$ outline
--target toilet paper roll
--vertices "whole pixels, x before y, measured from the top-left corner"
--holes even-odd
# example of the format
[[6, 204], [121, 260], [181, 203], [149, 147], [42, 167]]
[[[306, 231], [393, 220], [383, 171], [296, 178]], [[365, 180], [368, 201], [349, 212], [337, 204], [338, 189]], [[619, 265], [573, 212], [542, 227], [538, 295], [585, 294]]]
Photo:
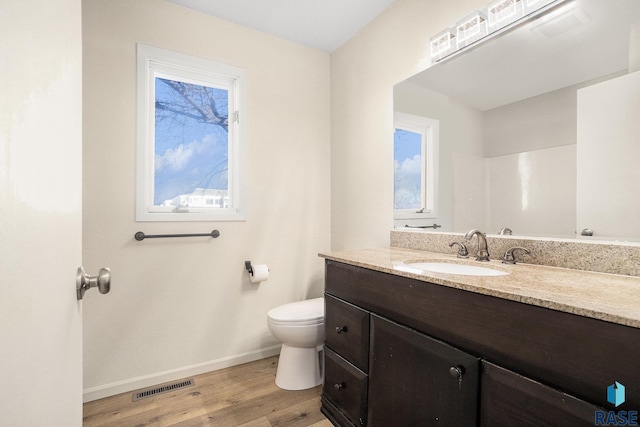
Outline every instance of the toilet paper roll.
[[268, 280], [269, 272], [268, 266], [265, 264], [258, 264], [256, 265], [252, 265], [253, 274], [250, 274], [250, 279], [252, 283], [257, 283]]

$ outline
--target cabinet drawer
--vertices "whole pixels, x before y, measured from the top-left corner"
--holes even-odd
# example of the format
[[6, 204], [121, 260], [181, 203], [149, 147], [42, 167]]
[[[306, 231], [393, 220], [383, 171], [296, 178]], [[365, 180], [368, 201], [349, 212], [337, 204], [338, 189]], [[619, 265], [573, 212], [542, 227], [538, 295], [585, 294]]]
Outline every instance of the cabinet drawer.
[[565, 427], [582, 426], [594, 426], [595, 411], [603, 409], [589, 403], [490, 363], [482, 361], [480, 412], [481, 426], [508, 427], [515, 425], [522, 426], [550, 427], [561, 426]]
[[323, 390], [323, 398], [327, 399], [352, 422], [358, 426], [366, 426], [368, 376], [330, 349], [325, 348], [325, 376]]
[[338, 299], [329, 295], [325, 295], [326, 310], [325, 315], [326, 339], [326, 345], [346, 359], [362, 371], [366, 373], [368, 369], [369, 339], [369, 313], [353, 305]]

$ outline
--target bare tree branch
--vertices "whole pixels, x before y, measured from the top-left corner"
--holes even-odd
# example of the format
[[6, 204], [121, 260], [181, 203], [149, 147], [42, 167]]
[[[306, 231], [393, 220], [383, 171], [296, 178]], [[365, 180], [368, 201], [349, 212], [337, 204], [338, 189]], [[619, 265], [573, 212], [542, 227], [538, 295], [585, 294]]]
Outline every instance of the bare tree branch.
[[173, 102], [163, 101], [156, 101], [156, 110], [165, 111], [194, 119], [200, 122], [206, 123], [218, 126], [228, 132], [228, 115], [219, 114], [216, 102], [211, 89], [204, 86], [194, 85], [189, 85], [185, 83], [171, 80], [161, 79], [159, 80], [172, 89], [178, 96]]

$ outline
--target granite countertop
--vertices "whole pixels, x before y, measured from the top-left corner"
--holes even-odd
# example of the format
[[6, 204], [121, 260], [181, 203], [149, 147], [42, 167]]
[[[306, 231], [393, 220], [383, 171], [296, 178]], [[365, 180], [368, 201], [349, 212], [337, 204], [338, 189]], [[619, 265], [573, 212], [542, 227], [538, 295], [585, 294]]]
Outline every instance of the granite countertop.
[[[471, 255], [469, 259], [459, 259], [454, 255], [390, 247], [321, 253], [321, 257], [352, 265], [450, 287], [520, 302], [633, 327], [640, 328], [640, 277], [602, 273], [519, 263], [515, 265], [504, 264], [497, 260], [486, 262], [475, 261]], [[430, 272], [418, 273], [412, 272], [402, 263], [406, 261], [423, 261], [463, 263], [501, 270], [510, 274], [500, 276], [473, 276]]]

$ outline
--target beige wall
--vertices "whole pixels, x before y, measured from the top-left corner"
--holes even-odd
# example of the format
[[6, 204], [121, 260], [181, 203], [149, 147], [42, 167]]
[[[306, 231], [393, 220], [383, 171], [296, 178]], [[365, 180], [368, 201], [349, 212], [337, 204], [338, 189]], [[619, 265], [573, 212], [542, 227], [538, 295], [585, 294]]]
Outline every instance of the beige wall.
[[575, 85], [486, 111], [484, 136], [486, 157], [493, 157], [572, 144], [576, 144], [576, 92], [579, 85]]
[[486, 4], [485, 0], [399, 0], [372, 23], [332, 54], [331, 59], [331, 199], [331, 241], [333, 250], [389, 245], [389, 232], [393, 226], [393, 85], [429, 66], [429, 39], [461, 18]]
[[[276, 343], [267, 328], [266, 312], [279, 304], [321, 295], [323, 288], [323, 262], [316, 254], [330, 248], [330, 102], [329, 55], [159, 0], [83, 0], [84, 86], [84, 211], [83, 264], [89, 273], [105, 265], [112, 269], [113, 278], [111, 294], [87, 293], [84, 304], [84, 388], [88, 399], [184, 376], [185, 372], [204, 371], [273, 353]], [[248, 86], [246, 191], [247, 220], [243, 222], [136, 223], [134, 219], [136, 152], [136, 42], [226, 63], [246, 70]], [[158, 239], [137, 242], [132, 237], [137, 230], [148, 234], [208, 232], [215, 228], [221, 230], [220, 238]], [[272, 272], [269, 280], [260, 285], [250, 284], [243, 261], [268, 264]]]

